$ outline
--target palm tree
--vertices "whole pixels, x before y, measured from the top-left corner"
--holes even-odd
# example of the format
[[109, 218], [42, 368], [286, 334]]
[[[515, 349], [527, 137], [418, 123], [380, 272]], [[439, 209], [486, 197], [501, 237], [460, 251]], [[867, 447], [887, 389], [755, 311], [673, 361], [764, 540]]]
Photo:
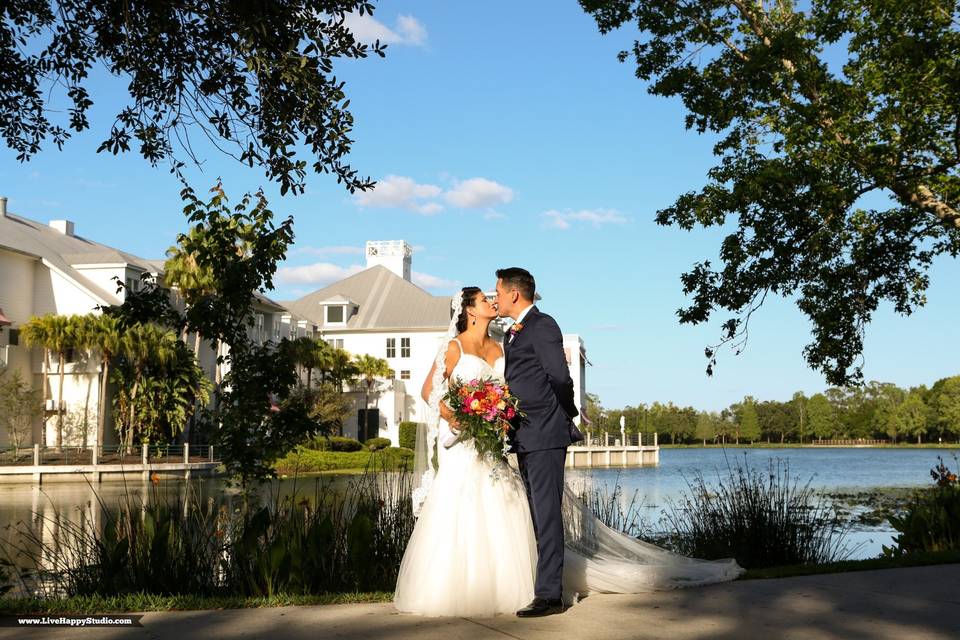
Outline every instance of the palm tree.
[[96, 443], [98, 448], [103, 446], [106, 422], [106, 402], [109, 379], [110, 362], [116, 356], [120, 349], [120, 332], [117, 319], [110, 315], [92, 315], [84, 316], [83, 328], [78, 333], [78, 337], [88, 349], [96, 350], [99, 354], [101, 363], [99, 380], [98, 417], [98, 425]]
[[[185, 251], [182, 240], [179, 245], [170, 247], [166, 252], [167, 258], [164, 267], [164, 278], [166, 283], [177, 288], [186, 305], [191, 306], [195, 305], [216, 292], [216, 278], [209, 268], [200, 266], [197, 262], [196, 254]], [[186, 333], [192, 329], [195, 335], [193, 350], [198, 363], [200, 362], [200, 351], [203, 337], [196, 327], [184, 326], [184, 341], [186, 341]], [[192, 227], [186, 242], [193, 243], [202, 242], [204, 231]], [[218, 387], [220, 376], [219, 353], [215, 353], [215, 377]], [[182, 432], [182, 442], [189, 442], [191, 429], [189, 421]]]
[[33, 317], [21, 327], [21, 334], [27, 347], [43, 348], [43, 356], [41, 390], [43, 409], [41, 416], [41, 427], [40, 442], [41, 446], [46, 447], [46, 409], [49, 384], [48, 377], [50, 366], [50, 346], [51, 340], [50, 335], [52, 323], [52, 315]]
[[340, 393], [343, 393], [344, 383], [350, 381], [358, 373], [350, 353], [343, 349], [337, 348], [333, 348], [329, 358], [329, 369], [332, 380], [335, 382]]
[[[33, 324], [32, 328], [24, 335], [28, 345], [42, 347], [45, 352], [44, 380], [46, 384], [49, 367], [49, 358], [51, 353], [57, 353], [59, 380], [57, 406], [58, 419], [57, 424], [56, 445], [57, 451], [62, 450], [64, 413], [63, 408], [63, 393], [65, 373], [65, 362], [67, 353], [75, 345], [75, 324], [73, 316], [65, 316], [53, 314], [48, 314], [39, 318], [32, 318], [25, 327]], [[42, 438], [45, 446], [45, 428]], [[46, 393], [44, 392], [44, 404], [46, 401]]]
[[[365, 385], [365, 399], [363, 419], [363, 431], [367, 426], [369, 406], [369, 397], [376, 378], [393, 377], [394, 373], [386, 360], [367, 354], [356, 356], [355, 363], [356, 371], [363, 377]], [[358, 425], [358, 436], [360, 432], [360, 425]]]
[[133, 440], [136, 400], [147, 366], [153, 364], [164, 366], [176, 356], [176, 336], [170, 331], [158, 325], [152, 324], [138, 324], [130, 327], [122, 335], [119, 342], [120, 351], [127, 360], [134, 375], [129, 397], [128, 419], [124, 445], [128, 447], [132, 446]]

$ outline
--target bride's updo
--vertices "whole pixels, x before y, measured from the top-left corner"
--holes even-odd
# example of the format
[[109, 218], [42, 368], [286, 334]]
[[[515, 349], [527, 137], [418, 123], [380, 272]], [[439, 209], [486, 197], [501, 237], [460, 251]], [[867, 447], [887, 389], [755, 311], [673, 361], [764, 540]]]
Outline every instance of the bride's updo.
[[458, 317], [456, 327], [458, 333], [464, 332], [467, 328], [469, 320], [469, 316], [467, 312], [467, 308], [471, 308], [475, 306], [476, 297], [482, 290], [478, 287], [473, 286], [463, 287], [461, 293], [462, 305], [462, 309]]

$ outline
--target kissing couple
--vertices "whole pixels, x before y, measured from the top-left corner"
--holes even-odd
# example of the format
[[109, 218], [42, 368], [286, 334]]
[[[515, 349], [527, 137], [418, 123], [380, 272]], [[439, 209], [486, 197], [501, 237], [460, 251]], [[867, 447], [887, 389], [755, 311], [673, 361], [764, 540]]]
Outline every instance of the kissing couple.
[[[418, 429], [414, 469], [413, 509], [418, 518], [400, 567], [394, 599], [398, 611], [430, 616], [488, 617], [505, 613], [534, 617], [556, 614], [589, 593], [633, 593], [702, 585], [735, 579], [744, 571], [732, 560], [704, 561], [681, 556], [606, 527], [563, 482], [567, 447], [583, 438], [572, 419], [579, 414], [558, 323], [535, 306], [536, 279], [525, 269], [514, 267], [496, 271], [496, 300], [490, 300], [479, 287], [466, 287], [452, 299], [452, 320], [421, 394], [433, 412], [430, 420]], [[458, 419], [444, 399], [451, 382], [463, 384], [483, 379], [505, 382], [521, 406], [508, 434], [511, 454], [506, 461], [479, 455], [471, 440], [460, 438]], [[514, 320], [502, 344], [489, 335], [489, 325], [498, 316]]]

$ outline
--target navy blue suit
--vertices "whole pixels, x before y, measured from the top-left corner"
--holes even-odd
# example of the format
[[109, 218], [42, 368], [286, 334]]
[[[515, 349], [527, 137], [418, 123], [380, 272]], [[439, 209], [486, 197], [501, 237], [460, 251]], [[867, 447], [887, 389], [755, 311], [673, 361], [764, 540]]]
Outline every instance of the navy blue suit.
[[574, 388], [564, 352], [560, 328], [552, 317], [541, 313], [534, 305], [522, 320], [522, 329], [511, 338], [509, 333], [505, 340], [505, 376], [512, 393], [519, 399], [520, 409], [525, 415], [515, 420], [511, 436], [512, 449], [517, 452], [520, 470], [526, 488], [538, 545], [538, 558], [535, 594], [538, 598], [556, 599], [561, 598], [564, 549], [564, 530], [562, 518], [563, 475], [567, 446], [583, 438], [571, 419], [579, 414], [574, 399]]

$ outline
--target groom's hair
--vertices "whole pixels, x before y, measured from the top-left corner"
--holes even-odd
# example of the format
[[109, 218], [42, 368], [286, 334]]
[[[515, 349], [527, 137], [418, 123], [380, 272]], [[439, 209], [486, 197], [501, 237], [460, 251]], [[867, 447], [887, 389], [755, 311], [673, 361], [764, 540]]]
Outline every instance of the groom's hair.
[[535, 301], [536, 288], [534, 276], [526, 270], [518, 267], [511, 267], [497, 270], [496, 275], [498, 279], [502, 280], [505, 287], [517, 289], [523, 298], [531, 302]]

